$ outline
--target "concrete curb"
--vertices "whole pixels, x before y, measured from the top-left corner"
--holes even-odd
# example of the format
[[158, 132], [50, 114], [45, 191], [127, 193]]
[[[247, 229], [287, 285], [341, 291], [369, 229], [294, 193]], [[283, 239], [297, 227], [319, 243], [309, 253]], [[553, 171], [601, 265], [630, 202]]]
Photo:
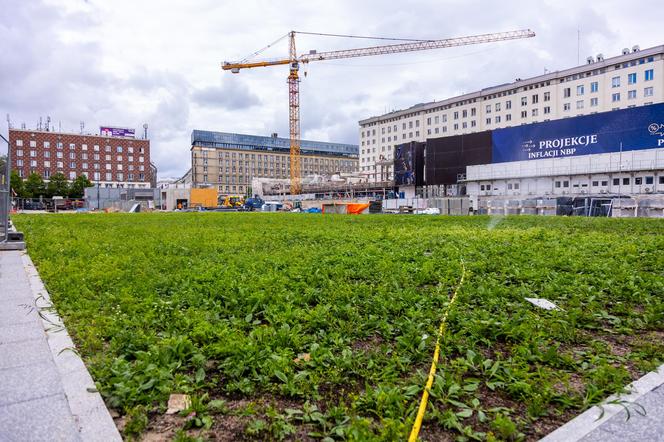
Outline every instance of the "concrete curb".
[[31, 291], [40, 314], [40, 318], [52, 356], [61, 379], [69, 407], [77, 425], [82, 440], [87, 441], [112, 442], [121, 442], [122, 439], [112, 418], [88, 371], [79, 355], [61, 319], [56, 312], [51, 302], [50, 297], [32, 261], [27, 253], [22, 253], [22, 259], [23, 265], [28, 276]]
[[[658, 387], [664, 384], [664, 363], [655, 371], [648, 373], [639, 379], [628, 385], [626, 389], [630, 392], [622, 395], [612, 395], [603, 402], [601, 406], [594, 406], [587, 410], [583, 413], [557, 429], [540, 440], [540, 442], [572, 442], [580, 440], [605, 423], [610, 419], [619, 413], [624, 411], [626, 405], [627, 407]], [[619, 402], [624, 405], [619, 405], [611, 402]]]

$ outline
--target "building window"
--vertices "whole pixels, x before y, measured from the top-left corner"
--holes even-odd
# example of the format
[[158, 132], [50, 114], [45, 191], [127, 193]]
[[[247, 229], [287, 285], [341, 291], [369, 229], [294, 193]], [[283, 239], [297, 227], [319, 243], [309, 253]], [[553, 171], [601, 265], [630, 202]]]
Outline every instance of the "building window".
[[47, 149], [50, 148], [50, 142], [46, 141], [43, 144], [45, 149], [46, 147]]
[[527, 110], [526, 112], [525, 110], [521, 112], [521, 118], [527, 118]]
[[591, 82], [591, 93], [595, 93], [598, 92], [598, 82]]
[[[507, 100], [505, 103], [506, 105], [506, 109], [509, 110], [511, 109], [511, 100]], [[474, 113], [473, 114], [474, 116]]]
[[495, 104], [495, 111], [498, 112], [501, 110], [501, 103], [499, 102]]
[[521, 105], [523, 106], [527, 105], [527, 97], [522, 97], [521, 100]]
[[544, 109], [544, 114], [550, 114], [551, 110], [550, 106], [545, 106]]
[[23, 165], [23, 160], [21, 159], [17, 159], [16, 161], [17, 167], [22, 167]]
[[650, 69], [645, 71], [645, 81], [649, 81], [653, 80], [654, 76], [654, 72], [653, 69]]
[[538, 109], [536, 108], [534, 109], [532, 109], [532, 115], [533, 117], [538, 116]]
[[629, 185], [630, 183], [630, 178], [623, 178], [622, 183], [624, 185]]
[[491, 105], [486, 105], [486, 111], [487, 115], [489, 112], [490, 114], [492, 110]]
[[76, 163], [74, 162], [70, 162], [70, 168], [72, 168], [72, 169], [76, 168]]
[[629, 91], [628, 92], [628, 100], [636, 99], [637, 95], [637, 94], [636, 90], [631, 90]]
[[612, 102], [616, 102], [620, 101], [620, 93], [613, 93], [612, 96]]
[[539, 98], [538, 94], [534, 94], [533, 96], [532, 94], [532, 102], [533, 104], [537, 104], [538, 102], [538, 98]]
[[568, 188], [569, 186], [569, 181], [563, 181], [563, 187]]
[[45, 169], [44, 172], [43, 176], [45, 179], [49, 179], [51, 174], [49, 169]]
[[550, 92], [544, 92], [544, 96], [543, 98], [545, 102], [550, 101]]
[[631, 73], [629, 74], [628, 75], [628, 84], [635, 84], [637, 80], [637, 74], [635, 73]]
[[612, 86], [613, 88], [620, 87], [620, 78], [619, 76], [617, 77], [613, 77], [612, 80]]
[[506, 121], [511, 121], [511, 114], [507, 114], [506, 117]]
[[31, 140], [30, 143], [30, 147], [36, 147], [36, 142], [35, 140]]
[[459, 112], [457, 111], [455, 111], [453, 115], [453, 116], [456, 121], [459, 117]]
[[70, 143], [69, 146], [70, 149], [75, 149], [75, 145], [74, 143]]
[[653, 87], [648, 87], [644, 88], [644, 97], [648, 97], [653, 96]]
[[578, 100], [576, 103], [576, 109], [583, 109], [584, 105], [584, 101], [582, 100]]
[[595, 107], [598, 106], [598, 98], [596, 97], [594, 97], [590, 99], [590, 105], [591, 107]]
[[645, 184], [648, 185], [652, 185], [654, 182], [654, 177], [652, 176], [646, 176], [645, 179]]
[[23, 140], [16, 140], [16, 146], [22, 147], [23, 145]]
[[584, 94], [584, 85], [577, 85], [576, 92], [577, 96], [585, 95]]
[[87, 151], [88, 150], [87, 147], [88, 147], [87, 144], [83, 144], [81, 147], [81, 148], [83, 151]]
[[569, 98], [571, 95], [571, 88], [564, 88], [564, 92], [563, 97], [565, 98]]
[[76, 172], [74, 171], [70, 171], [69, 174], [69, 179], [71, 180], [75, 180], [76, 178]]
[[563, 108], [564, 111], [569, 111], [571, 107], [570, 103], [564, 103]]

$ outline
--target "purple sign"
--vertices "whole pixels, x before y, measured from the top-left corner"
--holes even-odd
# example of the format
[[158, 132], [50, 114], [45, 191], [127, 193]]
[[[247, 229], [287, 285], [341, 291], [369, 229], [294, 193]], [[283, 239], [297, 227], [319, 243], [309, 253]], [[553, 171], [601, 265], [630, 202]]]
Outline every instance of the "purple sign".
[[104, 127], [103, 125], [100, 129], [100, 135], [106, 137], [118, 137], [131, 138], [135, 138], [135, 129], [126, 128]]

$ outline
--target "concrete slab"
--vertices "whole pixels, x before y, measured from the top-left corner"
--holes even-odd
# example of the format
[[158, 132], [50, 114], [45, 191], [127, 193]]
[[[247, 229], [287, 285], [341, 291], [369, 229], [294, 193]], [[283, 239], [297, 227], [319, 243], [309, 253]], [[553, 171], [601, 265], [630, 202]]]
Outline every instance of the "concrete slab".
[[9, 343], [0, 345], [0, 370], [15, 367], [19, 367], [33, 364], [45, 361], [52, 361], [52, 357], [48, 346], [45, 339], [38, 339]]
[[60, 441], [65, 442], [82, 440], [70, 411], [64, 394], [60, 393], [54, 395], [12, 404], [0, 408], [0, 440], [4, 442], [49, 441]]
[[23, 298], [14, 298], [16, 299], [4, 300], [0, 300], [0, 326], [6, 326], [34, 322], [39, 322], [39, 317], [36, 308], [34, 308], [34, 300]]
[[34, 364], [27, 365], [0, 370], [0, 401], [0, 407], [11, 404], [58, 394], [64, 394], [60, 377], [52, 360], [48, 360]]
[[45, 337], [43, 331], [36, 327], [30, 322], [26, 323], [4, 326], [0, 326], [0, 345], [4, 344], [20, 342], [39, 339], [45, 341]]

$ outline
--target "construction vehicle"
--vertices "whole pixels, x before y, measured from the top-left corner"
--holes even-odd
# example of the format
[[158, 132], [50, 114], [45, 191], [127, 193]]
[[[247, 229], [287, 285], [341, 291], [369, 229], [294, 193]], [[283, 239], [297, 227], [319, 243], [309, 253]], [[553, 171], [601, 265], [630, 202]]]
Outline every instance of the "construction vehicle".
[[266, 202], [262, 199], [256, 195], [257, 196], [251, 197], [246, 199], [244, 203], [244, 210], [246, 211], [250, 211], [261, 210], [262, 206]]
[[[241, 69], [283, 65], [289, 65], [288, 85], [289, 89], [290, 164], [290, 189], [291, 195], [301, 194], [300, 144], [299, 73], [300, 65], [315, 61], [332, 60], [437, 49], [462, 46], [517, 39], [534, 37], [535, 33], [528, 29], [515, 31], [435, 40], [424, 40], [397, 38], [372, 37], [292, 31], [278, 39], [278, 40], [238, 62], [222, 62], [222, 70], [229, 70], [233, 73], [239, 73]], [[313, 50], [298, 56], [296, 52], [295, 33], [322, 36], [372, 39], [377, 40], [406, 41], [401, 43], [351, 49], [321, 52]], [[249, 59], [259, 54], [285, 38], [289, 38], [289, 56], [286, 58], [249, 61]]]
[[223, 200], [220, 207], [227, 208], [232, 208], [236, 209], [243, 208], [245, 203], [244, 196], [232, 195], [227, 195]]

